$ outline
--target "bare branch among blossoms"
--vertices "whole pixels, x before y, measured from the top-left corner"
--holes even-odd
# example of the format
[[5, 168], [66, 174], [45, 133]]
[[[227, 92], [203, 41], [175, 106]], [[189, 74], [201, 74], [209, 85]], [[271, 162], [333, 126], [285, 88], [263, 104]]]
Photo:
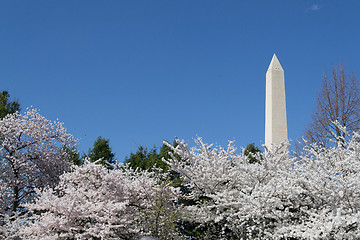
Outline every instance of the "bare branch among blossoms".
[[308, 142], [321, 144], [324, 146], [332, 146], [331, 140], [337, 141], [338, 137], [347, 138], [335, 122], [339, 122], [342, 126], [347, 128], [347, 130], [351, 132], [360, 130], [360, 90], [358, 80], [356, 79], [354, 74], [346, 74], [342, 65], [338, 65], [340, 67], [332, 69], [332, 74], [330, 77], [325, 74], [323, 75], [322, 86], [318, 94], [316, 107], [312, 116], [312, 120], [311, 121], [305, 130], [305, 137]]

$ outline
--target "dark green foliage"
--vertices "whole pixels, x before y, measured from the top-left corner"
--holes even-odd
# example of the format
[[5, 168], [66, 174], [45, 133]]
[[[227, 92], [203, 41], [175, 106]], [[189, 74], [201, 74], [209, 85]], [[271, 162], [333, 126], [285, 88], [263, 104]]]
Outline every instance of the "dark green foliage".
[[169, 167], [169, 166], [161, 160], [162, 158], [161, 154], [157, 154], [157, 148], [155, 147], [149, 150], [145, 147], [139, 146], [137, 151], [134, 155], [132, 152], [128, 158], [127, 156], [124, 163], [129, 165], [132, 169], [147, 170], [151, 171], [156, 167], [162, 169], [166, 173]]
[[179, 231], [180, 231], [182, 235], [186, 236], [186, 239], [200, 240], [207, 239], [221, 239], [236, 240], [240, 239], [236, 237], [236, 233], [231, 230], [227, 227], [225, 227], [226, 223], [225, 221], [218, 222], [216, 223], [211, 221], [206, 223], [200, 224], [195, 222], [191, 222], [186, 220], [181, 220], [179, 226]]
[[245, 150], [244, 155], [248, 157], [249, 159], [249, 163], [257, 163], [258, 161], [258, 159], [254, 156], [258, 153], [261, 153], [261, 150], [257, 147], [256, 147], [254, 143], [252, 143], [248, 145], [247, 146]]
[[[129, 165], [129, 166], [134, 169], [145, 170], [153, 171], [155, 167], [156, 168], [160, 168], [163, 172], [168, 172], [169, 168], [168, 164], [164, 163], [161, 159], [170, 159], [171, 156], [170, 156], [169, 152], [173, 152], [170, 147], [166, 146], [168, 145], [163, 144], [160, 149], [159, 154], [157, 148], [154, 146], [153, 148], [149, 150], [145, 147], [139, 146], [139, 147], [136, 153], [131, 153], [129, 157], [126, 157], [124, 163]], [[174, 140], [173, 146], [176, 146], [176, 141]]]
[[[166, 159], [170, 159], [171, 157], [170, 152], [174, 154], [173, 150], [168, 146], [165, 144], [163, 144], [160, 149], [160, 157]], [[177, 143], [175, 139], [173, 142], [173, 147], [176, 147], [177, 145]]]
[[[180, 160], [180, 157], [173, 153], [171, 148], [165, 144], [163, 144], [160, 149], [159, 153], [155, 146], [149, 150], [141, 146], [140, 145], [136, 153], [131, 153], [129, 157], [126, 157], [124, 163], [129, 165], [131, 168], [140, 170], [153, 171], [156, 169], [157, 172], [160, 168], [160, 171], [165, 173], [170, 171], [170, 181], [172, 182], [172, 186], [176, 187], [180, 187], [180, 188], [183, 193], [187, 193], [188, 189], [182, 185], [182, 182], [180, 178], [180, 174], [176, 172], [169, 169], [169, 165], [162, 161], [162, 159], [170, 159], [171, 157], [170, 152], [174, 154], [174, 156]], [[172, 144], [175, 148], [177, 144], [175, 139]]]
[[75, 147], [66, 147], [65, 145], [64, 149], [70, 162], [75, 165], [80, 166], [83, 164], [83, 160], [80, 155], [80, 154]]
[[110, 169], [113, 169], [113, 164], [117, 163], [116, 162], [114, 153], [112, 153], [112, 150], [109, 144], [110, 139], [105, 139], [100, 136], [99, 136], [97, 140], [94, 142], [94, 146], [91, 150], [90, 148], [89, 151], [87, 155], [84, 157], [88, 157], [91, 162], [94, 162], [100, 160], [99, 163], [100, 164]]
[[8, 114], [14, 113], [18, 111], [20, 111], [20, 104], [16, 101], [9, 101], [10, 95], [7, 91], [2, 91], [2, 93], [0, 93], [0, 119], [2, 119]]

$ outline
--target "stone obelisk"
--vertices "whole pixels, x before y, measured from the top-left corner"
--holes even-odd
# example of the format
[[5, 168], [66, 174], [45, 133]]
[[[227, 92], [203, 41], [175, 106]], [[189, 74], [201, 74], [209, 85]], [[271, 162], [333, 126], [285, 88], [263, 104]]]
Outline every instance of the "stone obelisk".
[[284, 71], [280, 63], [275, 54], [274, 54], [266, 74], [266, 103], [265, 126], [265, 145], [268, 149], [274, 144], [280, 144], [280, 143], [288, 140], [287, 135], [286, 103], [285, 94]]

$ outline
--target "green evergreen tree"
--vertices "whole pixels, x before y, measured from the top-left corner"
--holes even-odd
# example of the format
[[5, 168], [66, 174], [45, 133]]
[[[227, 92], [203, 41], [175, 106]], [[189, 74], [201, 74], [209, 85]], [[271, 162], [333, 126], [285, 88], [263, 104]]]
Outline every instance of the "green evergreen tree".
[[113, 164], [117, 163], [116, 162], [115, 158], [115, 154], [113, 153], [109, 143], [110, 141], [109, 139], [105, 139], [100, 136], [99, 136], [97, 140], [94, 142], [94, 146], [91, 150], [90, 148], [89, 151], [87, 155], [84, 155], [84, 157], [88, 157], [92, 163], [93, 162], [100, 160], [99, 164], [103, 165], [110, 169], [113, 169]]
[[159, 168], [163, 170], [161, 171], [167, 172], [169, 167], [167, 164], [162, 161], [162, 154], [158, 154], [157, 152], [157, 148], [155, 146], [151, 149], [149, 151], [146, 147], [140, 146], [139, 146], [137, 151], [135, 152], [137, 153], [131, 153], [129, 157], [126, 157], [124, 163], [129, 165], [132, 169], [147, 170], [151, 171], [155, 169], [153, 168]]
[[[169, 165], [162, 161], [163, 157], [165, 159], [170, 159], [170, 155], [169, 152], [173, 152], [171, 148], [164, 144], [160, 147], [159, 153], [158, 154], [158, 150], [155, 145], [153, 148], [149, 150], [145, 147], [141, 146], [139, 146], [137, 151], [135, 152], [137, 153], [131, 153], [129, 157], [126, 157], [124, 163], [129, 165], [132, 169], [147, 170], [151, 171], [155, 168], [159, 168], [164, 172], [168, 172], [169, 170]], [[173, 141], [173, 146], [175, 147], [177, 143], [176, 144], [176, 140]]]
[[80, 155], [80, 154], [75, 147], [71, 147], [71, 148], [65, 146], [64, 149], [68, 157], [69, 161], [75, 165], [80, 166], [83, 164], [83, 159]]
[[255, 143], [250, 143], [252, 144], [248, 144], [246, 148], [245, 147], [244, 155], [248, 157], [249, 159], [249, 163], [254, 163], [258, 162], [258, 160], [255, 156], [256, 154], [261, 152], [261, 151], [257, 146], [256, 148]]
[[18, 111], [20, 111], [20, 105], [18, 101], [9, 101], [10, 95], [7, 91], [2, 91], [0, 94], [0, 119], [3, 119], [7, 114], [14, 113]]
[[[141, 146], [140, 145], [136, 153], [131, 153], [129, 157], [126, 157], [124, 163], [129, 164], [130, 168], [141, 170], [154, 171], [155, 167], [162, 169], [163, 172], [169, 172], [169, 179], [172, 183], [171, 185], [175, 187], [179, 187], [183, 195], [187, 195], [191, 193], [191, 189], [184, 185], [181, 179], [181, 175], [177, 172], [170, 170], [169, 165], [163, 162], [162, 159], [171, 159], [170, 152], [174, 154], [174, 156], [180, 160], [180, 156], [177, 156], [169, 146], [164, 144], [160, 147], [159, 154], [155, 146], [149, 150], [145, 147]], [[197, 229], [198, 225], [199, 224], [187, 221], [181, 221], [177, 223], [177, 229], [183, 234], [194, 239], [202, 239], [203, 235], [202, 231], [206, 231], [203, 229]], [[195, 205], [196, 203], [194, 200], [181, 197], [177, 203], [183, 205]], [[173, 142], [173, 146], [176, 147], [177, 145], [176, 138]]]

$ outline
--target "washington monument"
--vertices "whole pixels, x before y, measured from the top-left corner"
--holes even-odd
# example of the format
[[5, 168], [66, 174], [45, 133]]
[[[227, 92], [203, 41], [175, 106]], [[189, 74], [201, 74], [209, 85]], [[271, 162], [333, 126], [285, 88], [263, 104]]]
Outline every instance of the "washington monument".
[[266, 74], [266, 103], [265, 126], [265, 147], [270, 148], [272, 144], [276, 144], [276, 145], [288, 140], [287, 135], [286, 103], [285, 94], [284, 71], [280, 63], [275, 54], [274, 54]]

